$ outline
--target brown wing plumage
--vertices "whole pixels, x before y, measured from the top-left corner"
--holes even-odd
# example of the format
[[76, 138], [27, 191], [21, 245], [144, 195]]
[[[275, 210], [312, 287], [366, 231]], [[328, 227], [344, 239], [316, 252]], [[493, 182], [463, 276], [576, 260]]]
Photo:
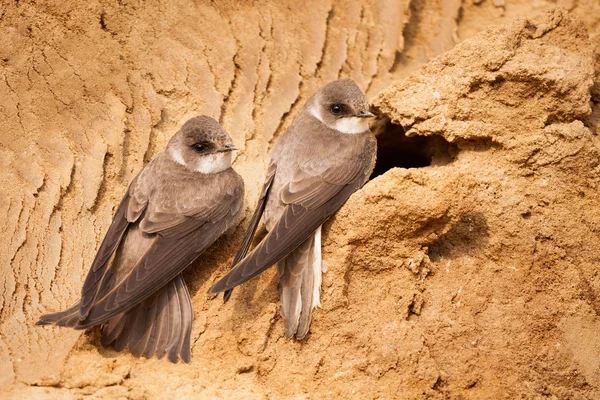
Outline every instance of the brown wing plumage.
[[[221, 235], [230, 227], [240, 207], [240, 200], [232, 193], [223, 196], [220, 202], [212, 205], [209, 212], [205, 209], [199, 210], [190, 216], [186, 216], [183, 221], [162, 231], [156, 232], [154, 242], [133, 268], [130, 273], [113, 286], [104, 294], [102, 298], [98, 298], [90, 309], [85, 319], [76, 324], [76, 328], [83, 329], [105, 322], [140, 302], [165, 285], [179, 274]], [[155, 228], [150, 217], [146, 223], [146, 215], [139, 225], [143, 232], [148, 233], [146, 229], [153, 233]], [[178, 218], [179, 214], [173, 217]]]
[[80, 302], [78, 300], [74, 305], [63, 311], [55, 313], [42, 315], [35, 325], [46, 325], [53, 324], [59, 326], [70, 327], [74, 327], [78, 323], [79, 319]]
[[315, 171], [299, 168], [294, 174], [290, 182], [281, 188], [279, 196], [285, 206], [279, 219], [271, 230], [256, 248], [210, 289], [208, 293], [216, 293], [227, 290], [239, 285], [256, 276], [290, 253], [306, 240], [313, 232], [344, 204], [353, 192], [362, 186], [368, 177], [371, 160], [357, 158], [354, 163], [341, 163], [337, 166], [323, 171]]
[[[86, 317], [95, 300], [100, 293], [102, 286], [102, 282], [106, 282], [110, 281], [110, 276], [114, 271], [109, 267], [111, 258], [119, 246], [131, 222], [135, 222], [143, 212], [147, 204], [145, 203], [138, 207], [130, 206], [131, 197], [129, 192], [135, 184], [135, 180], [128, 189], [116, 211], [111, 224], [99, 248], [83, 286], [79, 309], [81, 319]], [[134, 213], [130, 209], [138, 208]], [[131, 203], [135, 203], [134, 199]]]
[[[231, 266], [232, 268], [243, 259], [246, 255], [250, 246], [260, 220], [265, 209], [267, 199], [276, 171], [276, 164], [272, 161], [268, 167], [264, 185], [257, 204], [255, 212], [246, 231], [243, 239], [234, 258]], [[224, 302], [228, 301], [232, 293], [232, 289], [229, 289], [224, 292]]]
[[76, 327], [87, 315], [94, 305], [96, 299], [103, 296], [110, 288], [117, 269], [113, 266], [114, 256], [130, 228], [131, 223], [135, 223], [143, 213], [147, 205], [147, 201], [140, 202], [132, 194], [138, 178], [137, 176], [129, 186], [115, 213], [113, 220], [103, 240], [93, 261], [81, 291], [81, 299], [72, 306], [63, 311], [50, 314], [42, 315], [36, 325], [54, 324], [60, 326]]

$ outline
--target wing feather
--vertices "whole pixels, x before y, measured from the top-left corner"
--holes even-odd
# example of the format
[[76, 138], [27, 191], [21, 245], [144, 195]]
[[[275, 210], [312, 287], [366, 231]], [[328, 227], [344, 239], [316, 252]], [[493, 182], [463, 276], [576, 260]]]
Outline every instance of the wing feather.
[[[245, 233], [243, 239], [233, 260], [231, 267], [232, 268], [246, 256], [259, 223], [266, 206], [266, 201], [276, 173], [276, 163], [271, 162], [267, 170], [266, 178], [253, 216]], [[232, 288], [224, 292], [224, 302], [228, 301], [232, 292]]]
[[[238, 187], [220, 196], [218, 201], [190, 210], [180, 223], [154, 233], [146, 233], [154, 236], [153, 242], [131, 270], [115, 284], [110, 285], [101, 292], [102, 296], [96, 296], [87, 313], [86, 318], [79, 321], [75, 328], [83, 329], [105, 322], [144, 300], [172, 280], [181, 272], [232, 225], [241, 207], [242, 199], [242, 188]], [[152, 214], [151, 205], [148, 204], [140, 222], [140, 228], [144, 231], [144, 223]], [[173, 219], [179, 219], [179, 215], [175, 214]]]
[[[111, 273], [110, 260], [121, 242], [125, 233], [131, 222], [135, 222], [144, 211], [146, 204], [142, 206], [136, 205], [137, 209], [134, 213], [129, 209], [131, 200], [130, 189], [128, 189], [117, 209], [112, 222], [101, 244], [82, 288], [80, 304], [79, 319], [85, 319], [98, 296], [102, 290], [103, 284]], [[135, 181], [131, 184], [134, 185]]]
[[77, 328], [82, 329], [104, 322], [143, 300], [162, 287], [180, 273], [220, 236], [228, 227], [228, 221], [224, 219], [213, 222], [207, 222], [199, 229], [181, 238], [164, 238], [159, 236], [153, 245], [129, 274], [108, 293], [101, 299], [96, 302], [85, 320], [80, 322]]
[[356, 174], [354, 180], [344, 185], [329, 184], [323, 181], [317, 181], [311, 186], [307, 186], [302, 190], [296, 191], [296, 197], [283, 188], [280, 195], [286, 204], [281, 216], [273, 228], [253, 251], [233, 268], [229, 273], [209, 289], [209, 293], [216, 293], [230, 289], [256, 276], [289, 254], [302, 243], [322, 224], [345, 203], [352, 193], [362, 185], [366, 179], [365, 174]]

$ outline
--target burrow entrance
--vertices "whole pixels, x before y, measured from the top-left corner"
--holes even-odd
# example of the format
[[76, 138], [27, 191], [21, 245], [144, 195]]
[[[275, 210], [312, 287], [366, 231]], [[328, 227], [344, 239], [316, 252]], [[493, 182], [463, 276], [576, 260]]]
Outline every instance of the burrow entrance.
[[382, 119], [372, 129], [377, 139], [378, 148], [377, 151], [377, 161], [371, 179], [376, 177], [395, 167], [402, 168], [417, 168], [435, 165], [436, 166], [446, 165], [453, 161], [458, 151], [457, 146], [449, 142], [440, 136], [425, 136], [407, 137], [402, 126], [393, 123], [388, 119]]

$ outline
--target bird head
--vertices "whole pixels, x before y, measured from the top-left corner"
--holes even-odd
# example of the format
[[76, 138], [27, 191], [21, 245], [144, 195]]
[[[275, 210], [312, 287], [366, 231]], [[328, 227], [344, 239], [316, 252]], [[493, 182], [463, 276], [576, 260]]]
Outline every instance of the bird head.
[[210, 117], [206, 116], [199, 116], [188, 120], [174, 136], [170, 141], [167, 148], [167, 152], [173, 160], [191, 170], [202, 173], [208, 174], [221, 172], [231, 167], [232, 159], [232, 151], [237, 149], [233, 144], [230, 136], [221, 126], [217, 121]]

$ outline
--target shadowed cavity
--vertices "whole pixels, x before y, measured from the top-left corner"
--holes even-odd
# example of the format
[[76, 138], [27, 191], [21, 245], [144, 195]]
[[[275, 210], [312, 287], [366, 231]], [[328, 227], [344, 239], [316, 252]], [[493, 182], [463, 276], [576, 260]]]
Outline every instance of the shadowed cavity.
[[376, 136], [378, 145], [376, 166], [370, 179], [372, 179], [380, 175], [393, 168], [417, 168], [431, 166], [441, 166], [446, 165], [453, 161], [457, 153], [457, 149], [456, 145], [449, 142], [442, 137], [436, 135], [407, 137], [402, 126], [393, 123], [388, 119], [377, 121], [372, 130]]

